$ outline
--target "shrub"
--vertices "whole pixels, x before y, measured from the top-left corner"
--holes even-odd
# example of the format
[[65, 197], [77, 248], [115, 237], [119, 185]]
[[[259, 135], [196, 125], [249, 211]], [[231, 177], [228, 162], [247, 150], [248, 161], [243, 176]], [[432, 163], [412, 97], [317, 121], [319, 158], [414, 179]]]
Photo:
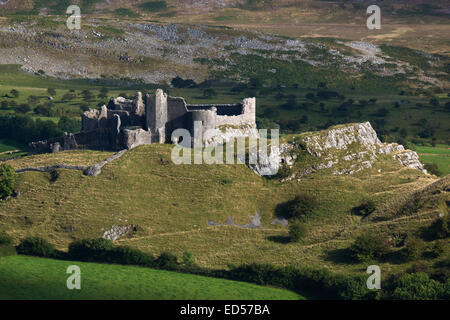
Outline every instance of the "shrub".
[[193, 255], [189, 252], [185, 251], [183, 254], [182, 258], [183, 264], [184, 266], [189, 267], [187, 268], [194, 267], [196, 265], [194, 261]]
[[58, 127], [61, 131], [65, 132], [76, 133], [81, 131], [81, 123], [79, 120], [71, 118], [69, 118], [65, 116], [62, 116], [58, 122]]
[[7, 164], [3, 163], [4, 164], [0, 164], [0, 199], [4, 199], [9, 196], [12, 195], [16, 181], [17, 176], [13, 167]]
[[402, 258], [406, 261], [412, 261], [416, 260], [420, 258], [424, 252], [425, 247], [424, 243], [421, 240], [414, 238], [407, 240], [406, 247], [402, 250], [401, 254]]
[[307, 194], [302, 193], [298, 195], [292, 200], [280, 205], [276, 208], [277, 214], [286, 218], [287, 219], [293, 218], [296, 219], [300, 219], [305, 217], [311, 214], [314, 210], [317, 205], [317, 200], [314, 196]]
[[397, 280], [393, 284], [394, 289], [392, 295], [392, 299], [409, 300], [432, 300], [443, 299], [445, 296], [445, 285], [437, 281], [430, 279], [428, 275], [424, 273], [414, 273], [412, 274], [407, 274], [402, 276]]
[[195, 81], [191, 79], [187, 79], [185, 80], [178, 76], [174, 78], [171, 81], [172, 86], [176, 88], [191, 88], [196, 86], [197, 85]]
[[366, 299], [373, 298], [371, 292], [367, 289], [364, 277], [349, 277], [345, 275], [335, 274], [326, 269], [299, 269], [292, 267], [278, 267], [268, 264], [250, 264], [237, 267], [230, 270], [228, 276], [232, 279], [255, 283], [261, 285], [268, 285], [281, 287], [303, 293], [307, 292], [313, 296], [330, 299]]
[[163, 252], [155, 261], [155, 266], [159, 268], [159, 269], [170, 270], [178, 270], [179, 268], [179, 264], [175, 255], [169, 253]]
[[428, 253], [431, 258], [437, 258], [443, 255], [446, 251], [448, 246], [444, 241], [445, 240], [439, 240], [441, 241], [436, 241], [429, 249]]
[[340, 98], [340, 94], [334, 91], [320, 90], [317, 93], [317, 97], [321, 98], [322, 99]]
[[425, 169], [430, 173], [438, 177], [442, 175], [442, 173], [439, 169], [437, 165], [438, 164], [432, 163], [425, 163], [424, 165], [424, 169]]
[[213, 89], [212, 88], [208, 88], [203, 91], [203, 97], [206, 98], [211, 98], [217, 96], [217, 92]]
[[292, 174], [292, 170], [288, 165], [284, 164], [283, 164], [281, 165], [280, 165], [279, 169], [276, 175], [272, 176], [273, 178], [281, 180], [285, 179], [291, 176]]
[[447, 214], [443, 217], [439, 218], [434, 222], [433, 222], [428, 231], [431, 235], [439, 239], [441, 239], [448, 238], [450, 234], [450, 215]]
[[73, 242], [69, 244], [69, 254], [70, 258], [77, 260], [85, 261], [110, 262], [112, 259], [112, 251], [115, 247], [112, 241], [107, 239], [101, 238], [95, 239], [88, 239], [78, 240]]
[[61, 99], [63, 101], [70, 101], [75, 99], [76, 97], [76, 95], [71, 93], [67, 93], [63, 95]]
[[13, 244], [13, 240], [11, 236], [10, 236], [4, 232], [0, 232], [0, 246], [11, 246]]
[[303, 239], [306, 234], [307, 230], [305, 226], [301, 223], [298, 221], [294, 221], [296, 222], [291, 222], [289, 225], [289, 234], [291, 242], [298, 242], [302, 239]]
[[56, 90], [53, 88], [49, 88], [48, 87], [47, 92], [50, 96], [55, 96], [56, 94]]
[[154, 265], [154, 257], [141, 251], [138, 249], [132, 248], [128, 246], [119, 246], [114, 249], [110, 251], [111, 258], [110, 262], [119, 264], [130, 265], [135, 265], [146, 266], [150, 267]]
[[16, 107], [16, 112], [18, 112], [24, 114], [29, 112], [30, 110], [31, 112], [31, 108], [29, 104], [21, 104]]
[[14, 89], [13, 88], [10, 92], [13, 96], [14, 98], [18, 98], [20, 94], [18, 90]]
[[355, 239], [354, 243], [348, 248], [350, 252], [352, 257], [361, 262], [362, 262], [374, 259], [378, 259], [382, 258], [390, 252], [390, 248], [387, 241], [379, 236], [370, 234], [363, 234]]
[[55, 249], [53, 245], [46, 240], [38, 237], [29, 237], [22, 240], [16, 249], [19, 254], [36, 256], [43, 257], [51, 257], [55, 253]]
[[360, 204], [359, 206], [352, 208], [352, 212], [353, 214], [365, 217], [375, 211], [376, 207], [375, 203], [371, 200], [369, 200]]
[[268, 264], [249, 264], [247, 265], [243, 265], [236, 268], [230, 271], [232, 278], [236, 280], [242, 280], [246, 281], [260, 285], [269, 285], [273, 284], [273, 280], [279, 270], [275, 266]]
[[137, 17], [140, 15], [131, 10], [127, 8], [119, 8], [115, 10], [114, 13], [119, 16]]
[[167, 5], [166, 1], [148, 1], [150, 2], [146, 2], [139, 5], [139, 7], [146, 11], [155, 12], [162, 11], [166, 9], [167, 9]]
[[34, 112], [39, 115], [48, 116], [50, 116], [52, 112], [52, 109], [51, 105], [45, 104], [47, 105], [39, 105], [34, 108]]

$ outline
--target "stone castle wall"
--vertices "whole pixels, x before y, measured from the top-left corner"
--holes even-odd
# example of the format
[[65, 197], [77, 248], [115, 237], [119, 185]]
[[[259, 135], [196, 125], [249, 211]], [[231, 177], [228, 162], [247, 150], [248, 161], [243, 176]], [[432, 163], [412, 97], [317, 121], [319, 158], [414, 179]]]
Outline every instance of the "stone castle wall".
[[194, 136], [194, 121], [201, 121], [203, 132], [209, 129], [214, 129], [225, 125], [236, 126], [256, 127], [256, 102], [255, 98], [244, 99], [242, 103], [236, 104], [224, 104], [188, 105], [183, 97], [170, 97], [159, 88], [153, 96], [147, 95], [143, 98], [142, 93], [138, 92], [133, 100], [121, 97], [109, 99], [108, 105], [102, 106], [100, 110], [96, 109], [91, 109], [82, 115], [82, 132], [75, 134], [65, 134], [61, 137], [38, 142], [30, 143], [29, 147], [31, 153], [54, 152], [79, 148], [89, 148], [105, 150], [115, 150], [130, 149], [142, 144], [161, 143], [169, 142], [172, 131], [180, 128], [189, 130]]

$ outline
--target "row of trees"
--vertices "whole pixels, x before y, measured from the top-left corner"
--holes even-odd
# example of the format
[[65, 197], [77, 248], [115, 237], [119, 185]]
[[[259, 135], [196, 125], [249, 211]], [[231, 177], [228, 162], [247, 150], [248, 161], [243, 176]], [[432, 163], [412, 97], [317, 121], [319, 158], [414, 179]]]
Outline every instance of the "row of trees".
[[0, 138], [4, 138], [9, 139], [23, 143], [51, 138], [59, 136], [64, 132], [70, 132], [75, 133], [80, 131], [81, 127], [81, 121], [79, 120], [67, 117], [63, 117], [56, 123], [50, 120], [33, 119], [30, 115], [6, 115], [0, 117]]

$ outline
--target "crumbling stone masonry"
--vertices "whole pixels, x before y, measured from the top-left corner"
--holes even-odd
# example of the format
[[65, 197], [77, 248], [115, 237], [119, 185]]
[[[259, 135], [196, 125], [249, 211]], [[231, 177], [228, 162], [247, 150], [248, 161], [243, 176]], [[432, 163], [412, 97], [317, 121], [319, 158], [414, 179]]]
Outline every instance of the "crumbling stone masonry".
[[201, 121], [203, 130], [212, 129], [219, 129], [224, 126], [235, 126], [256, 127], [256, 98], [248, 98], [237, 104], [187, 104], [184, 98], [169, 96], [159, 88], [153, 96], [147, 95], [143, 97], [139, 91], [133, 99], [126, 99], [122, 97], [113, 98], [99, 110], [91, 109], [82, 115], [82, 132], [74, 134], [66, 133], [61, 137], [30, 143], [29, 148], [30, 153], [36, 153], [55, 152], [80, 148], [107, 150], [116, 150], [131, 149], [142, 144], [163, 143], [168, 143], [173, 131], [177, 129], [186, 129], [194, 136], [194, 121]]

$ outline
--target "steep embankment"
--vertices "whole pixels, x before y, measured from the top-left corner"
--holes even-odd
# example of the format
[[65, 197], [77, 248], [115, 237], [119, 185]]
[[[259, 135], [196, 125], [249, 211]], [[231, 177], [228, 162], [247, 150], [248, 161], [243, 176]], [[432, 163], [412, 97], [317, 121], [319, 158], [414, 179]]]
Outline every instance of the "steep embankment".
[[[0, 230], [5, 230], [17, 240], [27, 235], [41, 235], [63, 249], [74, 239], [101, 236], [113, 226], [120, 227], [113, 230], [127, 230], [127, 235], [118, 241], [155, 254], [169, 251], [181, 256], [184, 251], [190, 251], [199, 265], [207, 267], [226, 267], [229, 263], [266, 262], [282, 265], [326, 266], [348, 272], [362, 270], [359, 264], [336, 263], [328, 253], [347, 247], [357, 234], [371, 230], [389, 237], [397, 227], [397, 220], [388, 223], [366, 221], [351, 214], [351, 209], [369, 198], [380, 204], [410, 190], [417, 190], [434, 182], [438, 178], [404, 166], [395, 157], [399, 151], [389, 154], [379, 152], [387, 146], [378, 143], [378, 139], [365, 123], [331, 128], [323, 132], [287, 137], [289, 141], [297, 141], [296, 160], [292, 160], [292, 173], [303, 173], [294, 179], [285, 179], [284, 183], [277, 179], [268, 180], [255, 174], [245, 165], [175, 165], [170, 161], [171, 145], [153, 145], [137, 147], [105, 166], [98, 177], [88, 177], [77, 171], [58, 170], [57, 174], [34, 172], [20, 173], [17, 189], [21, 192], [20, 196], [0, 203]], [[286, 243], [288, 229], [274, 224], [276, 207], [303, 192], [314, 195], [319, 201], [312, 215], [305, 221], [308, 231], [303, 243]], [[101, 158], [101, 154], [83, 151], [72, 151], [33, 157], [41, 166], [47, 162], [83, 165], [83, 158], [91, 164], [98, 161], [87, 160], [93, 155]], [[244, 228], [228, 226], [213, 226], [208, 222], [224, 223], [230, 216], [239, 226], [247, 223], [260, 209], [262, 228]], [[435, 219], [436, 211], [427, 215], [418, 217], [414, 215], [400, 225], [404, 229], [414, 229]], [[307, 175], [303, 171], [325, 161], [330, 154], [338, 160], [336, 167], [311, 170]], [[375, 157], [370, 165], [348, 174], [332, 173], [370, 160], [371, 156]], [[305, 139], [317, 142], [324, 153], [317, 157], [318, 148], [308, 150], [308, 144], [304, 144]], [[29, 162], [25, 159], [7, 161], [18, 168]], [[336, 145], [326, 147], [331, 135], [335, 138]], [[353, 159], [353, 155], [362, 152], [367, 159]], [[373, 147], [377, 152], [372, 154], [367, 150]], [[368, 142], [367, 137], [372, 137], [373, 145]], [[344, 146], [339, 143], [340, 139], [346, 142]]]

